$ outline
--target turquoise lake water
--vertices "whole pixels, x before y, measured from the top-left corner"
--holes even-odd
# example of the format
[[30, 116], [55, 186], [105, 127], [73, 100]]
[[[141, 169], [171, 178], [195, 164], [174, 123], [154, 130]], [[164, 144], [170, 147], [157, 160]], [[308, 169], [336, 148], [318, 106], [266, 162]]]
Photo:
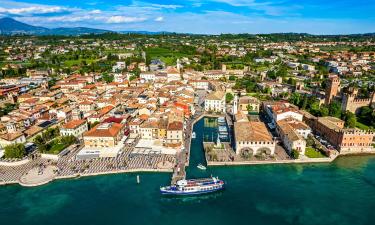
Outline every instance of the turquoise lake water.
[[218, 176], [227, 182], [227, 189], [222, 192], [203, 196], [174, 198], [160, 196], [158, 186], [170, 184], [170, 174], [140, 173], [141, 184], [136, 184], [136, 174], [108, 175], [69, 180], [59, 180], [46, 185], [34, 188], [25, 188], [15, 185], [0, 187], [0, 224], [39, 224], [43, 225], [52, 224], [70, 225], [74, 224], [103, 225], [131, 224], [144, 225], [152, 224], [175, 225], [200, 225], [243, 224], [255, 225], [262, 224], [299, 224], [314, 225], [323, 224], [332, 225], [375, 224], [375, 156], [361, 156], [340, 158], [331, 164], [242, 166], [236, 167], [211, 167], [204, 172], [196, 168], [196, 164], [202, 162], [203, 156], [200, 143], [205, 134], [216, 129], [204, 127], [204, 120], [200, 120], [194, 128], [198, 137], [192, 141], [191, 165], [188, 169], [188, 177]]

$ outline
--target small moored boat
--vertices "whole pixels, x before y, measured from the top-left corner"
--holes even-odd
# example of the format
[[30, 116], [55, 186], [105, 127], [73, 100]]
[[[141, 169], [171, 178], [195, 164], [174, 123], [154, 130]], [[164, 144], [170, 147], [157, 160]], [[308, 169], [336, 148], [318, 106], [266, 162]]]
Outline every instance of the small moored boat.
[[225, 118], [223, 117], [219, 117], [218, 119], [218, 123], [221, 124], [225, 124]]
[[193, 131], [192, 136], [193, 139], [196, 138], [196, 133], [194, 132]]
[[220, 134], [227, 134], [228, 132], [228, 130], [226, 126], [219, 126], [219, 128], [218, 129]]
[[219, 191], [224, 189], [224, 181], [223, 181], [216, 177], [217, 178], [213, 177], [209, 178], [195, 179], [184, 180], [186, 179], [177, 181], [176, 185], [167, 186], [163, 187], [160, 188], [161, 194], [166, 195], [196, 195], [210, 193]]
[[197, 167], [198, 168], [202, 170], [206, 170], [206, 167], [204, 165], [200, 164], [198, 164]]

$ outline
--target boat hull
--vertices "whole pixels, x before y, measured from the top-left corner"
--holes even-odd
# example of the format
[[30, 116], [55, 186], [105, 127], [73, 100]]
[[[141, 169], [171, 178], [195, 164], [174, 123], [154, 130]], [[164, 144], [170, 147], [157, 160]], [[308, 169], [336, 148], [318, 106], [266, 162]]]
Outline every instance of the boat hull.
[[225, 189], [224, 184], [222, 187], [217, 189], [211, 190], [198, 191], [192, 192], [174, 191], [165, 191], [161, 190], [161, 194], [163, 195], [176, 196], [184, 196], [199, 195], [208, 194], [221, 191]]

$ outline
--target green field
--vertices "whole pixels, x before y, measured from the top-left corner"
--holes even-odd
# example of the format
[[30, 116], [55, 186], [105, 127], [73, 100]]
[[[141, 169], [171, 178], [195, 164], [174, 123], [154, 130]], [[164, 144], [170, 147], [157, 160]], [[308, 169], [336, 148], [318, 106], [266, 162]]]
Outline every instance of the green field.
[[86, 61], [87, 64], [91, 64], [93, 62], [97, 60], [93, 59], [79, 59], [77, 60], [68, 60], [64, 62], [64, 65], [68, 67], [74, 66], [78, 66], [80, 65], [82, 61]]
[[322, 154], [319, 150], [315, 150], [315, 149], [310, 147], [306, 147], [305, 155], [310, 158], [325, 158], [326, 156]]
[[364, 124], [357, 121], [356, 123], [356, 127], [362, 130], [370, 130], [372, 129], [368, 126]]
[[188, 57], [189, 55], [177, 52], [175, 52], [172, 50], [164, 48], [156, 47], [158, 48], [148, 48], [145, 50], [148, 60], [156, 59], [160, 59], [161, 60], [168, 65], [173, 65], [175, 64], [177, 59], [183, 57]]
[[65, 145], [61, 143], [56, 143], [58, 144], [54, 144], [48, 152], [49, 153], [54, 154], [58, 154], [66, 147]]

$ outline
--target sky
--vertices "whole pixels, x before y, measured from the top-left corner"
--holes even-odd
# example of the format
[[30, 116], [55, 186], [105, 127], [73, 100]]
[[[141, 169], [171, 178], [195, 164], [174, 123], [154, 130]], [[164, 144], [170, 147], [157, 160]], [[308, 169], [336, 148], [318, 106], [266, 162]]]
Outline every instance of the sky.
[[375, 0], [0, 0], [0, 17], [11, 17], [17, 20], [33, 25], [51, 28], [60, 27], [86, 27], [106, 29], [116, 31], [164, 31], [184, 33], [212, 34], [231, 33], [263, 33], [296, 32], [315, 34], [335, 34], [366, 33], [375, 32]]

